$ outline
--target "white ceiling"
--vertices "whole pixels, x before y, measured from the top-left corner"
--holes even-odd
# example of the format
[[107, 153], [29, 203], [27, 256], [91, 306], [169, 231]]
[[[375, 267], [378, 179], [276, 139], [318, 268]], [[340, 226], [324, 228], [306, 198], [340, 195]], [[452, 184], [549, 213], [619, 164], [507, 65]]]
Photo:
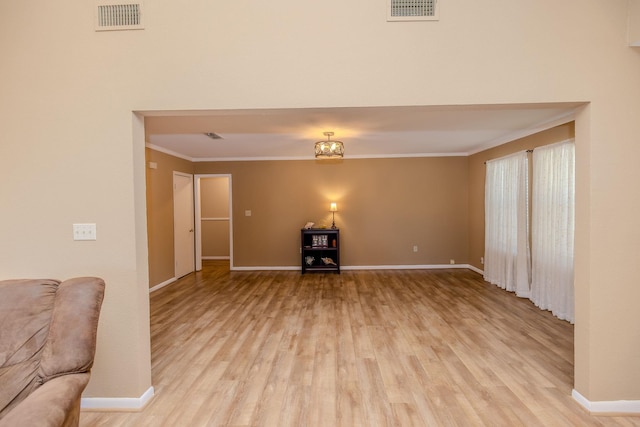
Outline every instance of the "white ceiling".
[[[280, 109], [186, 111], [178, 112], [141, 112], [145, 117], [146, 142], [149, 147], [193, 161], [283, 159], [313, 159], [314, 142], [325, 139], [323, 132], [331, 130], [335, 134], [331, 139], [344, 141], [346, 158], [405, 157], [451, 155], [460, 156], [469, 155], [573, 120], [575, 110], [581, 103], [554, 103], [550, 104], [459, 106], [355, 107]], [[220, 135], [223, 139], [212, 139], [206, 136], [207, 131]]]

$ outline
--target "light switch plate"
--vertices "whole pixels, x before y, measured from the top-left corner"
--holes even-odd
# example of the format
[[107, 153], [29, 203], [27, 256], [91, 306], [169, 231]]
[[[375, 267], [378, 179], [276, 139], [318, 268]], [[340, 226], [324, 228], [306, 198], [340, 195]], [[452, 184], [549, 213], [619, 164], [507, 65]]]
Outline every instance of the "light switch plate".
[[97, 238], [96, 227], [96, 223], [81, 223], [77, 224], [73, 224], [73, 240], [96, 240]]

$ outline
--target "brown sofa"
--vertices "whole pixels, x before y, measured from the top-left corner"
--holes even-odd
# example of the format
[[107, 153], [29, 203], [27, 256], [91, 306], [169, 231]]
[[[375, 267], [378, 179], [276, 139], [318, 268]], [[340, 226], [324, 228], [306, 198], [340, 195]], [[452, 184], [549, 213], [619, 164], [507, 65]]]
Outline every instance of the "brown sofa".
[[81, 395], [88, 382], [95, 352], [97, 324], [104, 294], [104, 283], [102, 279], [86, 277], [72, 279], [61, 282], [54, 280], [10, 280], [0, 281], [0, 427], [17, 426], [75, 426], [79, 424], [80, 401]]

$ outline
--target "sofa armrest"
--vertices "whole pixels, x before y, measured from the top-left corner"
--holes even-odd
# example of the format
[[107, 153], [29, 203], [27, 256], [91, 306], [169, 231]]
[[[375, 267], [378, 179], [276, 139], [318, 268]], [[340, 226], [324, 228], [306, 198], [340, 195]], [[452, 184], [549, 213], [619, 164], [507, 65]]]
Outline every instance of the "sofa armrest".
[[105, 285], [103, 279], [92, 277], [81, 277], [66, 280], [59, 284], [56, 295], [47, 339], [45, 343], [40, 362], [39, 375], [45, 383], [56, 377], [72, 373], [88, 372], [93, 364], [96, 345], [96, 336], [100, 311], [104, 295]]
[[28, 426], [33, 427], [56, 427], [61, 426], [68, 427], [73, 426], [77, 427], [79, 422], [80, 404], [81, 395], [89, 380], [91, 373], [81, 373], [60, 376], [52, 379], [38, 388], [3, 417], [0, 421], [0, 427]]

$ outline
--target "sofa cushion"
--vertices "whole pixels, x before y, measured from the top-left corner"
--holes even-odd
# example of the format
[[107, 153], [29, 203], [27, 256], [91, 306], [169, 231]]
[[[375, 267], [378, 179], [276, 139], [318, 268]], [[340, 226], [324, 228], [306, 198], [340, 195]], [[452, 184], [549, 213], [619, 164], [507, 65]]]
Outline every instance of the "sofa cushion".
[[0, 417], [13, 406], [12, 402], [17, 402], [39, 385], [36, 373], [39, 367], [40, 359], [48, 334], [57, 289], [60, 282], [55, 280], [9, 280], [0, 282], [0, 378]]

